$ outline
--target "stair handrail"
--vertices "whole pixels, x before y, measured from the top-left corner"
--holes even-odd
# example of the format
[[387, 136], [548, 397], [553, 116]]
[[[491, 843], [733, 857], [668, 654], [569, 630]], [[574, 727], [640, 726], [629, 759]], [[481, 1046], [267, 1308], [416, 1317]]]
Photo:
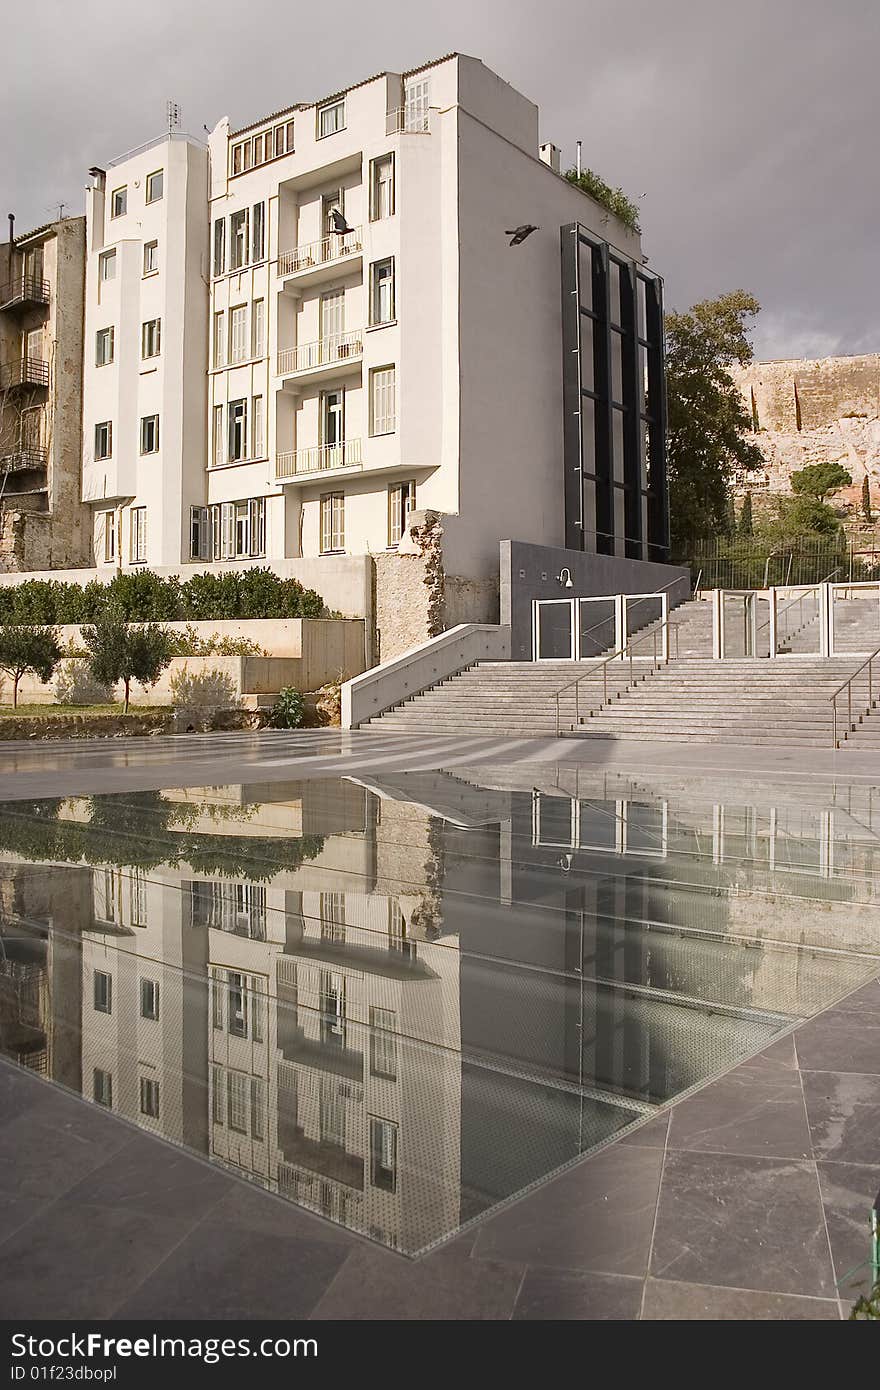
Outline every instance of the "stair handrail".
[[[681, 583], [681, 577], [677, 577], [650, 594], [640, 595], [623, 595], [623, 597], [643, 598], [647, 599], [660, 596], [668, 590]], [[580, 633], [581, 640], [607, 625], [610, 620], [606, 617]], [[574, 601], [607, 598], [613, 601], [619, 595], [578, 595]]]
[[832, 748], [839, 749], [837, 700], [846, 690], [847, 694], [847, 735], [855, 730], [852, 715], [852, 688], [854, 680], [867, 668], [868, 674], [868, 712], [875, 707], [873, 692], [873, 662], [880, 657], [880, 647], [867, 657], [848, 677], [829, 698], [832, 708]]
[[678, 623], [673, 623], [668, 619], [649, 632], [628, 640], [624, 647], [601, 661], [599, 665], [568, 682], [555, 692], [556, 724], [556, 738], [560, 737], [560, 696], [575, 687], [575, 725], [580, 724], [580, 686], [584, 681], [597, 677], [601, 670], [603, 681], [603, 697], [600, 709], [608, 702], [608, 666], [629, 657], [629, 681], [625, 689], [631, 688], [635, 683], [633, 667], [633, 649], [650, 638], [653, 640], [653, 654], [649, 674], [669, 662], [668, 639], [666, 643], [666, 653], [658, 659], [657, 638], [668, 629], [675, 632], [676, 658], [679, 651]]

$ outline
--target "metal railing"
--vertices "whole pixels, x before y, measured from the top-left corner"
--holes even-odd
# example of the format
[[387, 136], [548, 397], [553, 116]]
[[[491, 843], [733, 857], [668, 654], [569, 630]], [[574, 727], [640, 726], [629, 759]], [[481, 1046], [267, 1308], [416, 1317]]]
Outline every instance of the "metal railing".
[[[556, 736], [561, 736], [561, 696], [573, 689], [575, 693], [575, 720], [572, 730], [582, 722], [580, 711], [580, 688], [583, 683], [602, 675], [603, 693], [598, 710], [610, 702], [608, 688], [608, 669], [610, 665], [629, 659], [629, 678], [622, 690], [613, 691], [613, 695], [618, 698], [623, 691], [633, 688], [636, 684], [669, 662], [668, 644], [661, 641], [658, 655], [658, 640], [665, 633], [673, 632], [676, 658], [679, 650], [678, 624], [667, 620], [641, 636], [629, 640], [623, 649], [606, 658], [598, 665], [567, 683], [555, 692]], [[653, 650], [650, 666], [646, 672], [643, 668], [636, 677], [633, 661], [633, 648], [652, 640]]]
[[330, 263], [361, 252], [363, 248], [362, 227], [358, 226], [345, 233], [331, 233], [314, 242], [304, 244], [283, 252], [277, 257], [278, 275], [286, 276]]
[[408, 133], [430, 133], [428, 111], [418, 112], [406, 107], [398, 107], [386, 113], [386, 134], [390, 135], [403, 132]]
[[282, 377], [324, 366], [347, 362], [361, 358], [363, 351], [363, 335], [361, 329], [350, 332], [329, 335], [317, 341], [305, 343], [291, 348], [282, 349], [278, 352], [277, 373]]
[[3, 364], [0, 368], [0, 389], [11, 389], [19, 387], [47, 387], [49, 383], [49, 363], [37, 358], [27, 357]]
[[276, 457], [276, 481], [303, 475], [318, 473], [330, 470], [362, 467], [362, 439], [354, 438], [335, 444], [328, 444], [280, 453]]
[[22, 445], [16, 447], [0, 457], [0, 472], [13, 472], [46, 467], [48, 460], [48, 450], [43, 447], [35, 447]]
[[832, 712], [832, 746], [836, 749], [840, 747], [838, 732], [838, 712], [837, 701], [846, 691], [847, 709], [847, 727], [844, 739], [857, 728], [853, 718], [853, 683], [862, 672], [867, 670], [867, 705], [858, 713], [858, 722], [862, 722], [864, 716], [877, 706], [873, 693], [874, 683], [873, 663], [880, 658], [880, 647], [864, 661], [830, 697]]
[[28, 304], [48, 304], [50, 296], [50, 286], [47, 280], [30, 275], [21, 274], [6, 283], [0, 290], [0, 310]]

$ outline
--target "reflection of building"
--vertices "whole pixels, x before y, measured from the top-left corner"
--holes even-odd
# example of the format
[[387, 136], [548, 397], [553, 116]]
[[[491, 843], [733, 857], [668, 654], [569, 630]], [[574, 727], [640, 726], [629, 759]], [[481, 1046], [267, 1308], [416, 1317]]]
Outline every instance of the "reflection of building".
[[[402, 774], [371, 783], [313, 782], [268, 788], [204, 788], [113, 802], [65, 802], [61, 831], [45, 812], [0, 818], [0, 846], [36, 857], [45, 835], [45, 865], [8, 868], [2, 898], [5, 974], [0, 972], [2, 1050], [82, 1089], [88, 1098], [390, 1245], [412, 1253], [602, 1141], [636, 1118], [755, 1049], [788, 1020], [811, 1012], [864, 976], [864, 961], [837, 950], [849, 922], [875, 920], [870, 789], [844, 804], [731, 793], [724, 807], [692, 785], [563, 768], [538, 772], [538, 784], [498, 770], [494, 787], [444, 773]], [[760, 904], [765, 936], [786, 911], [797, 916], [804, 951], [749, 930]], [[120, 858], [142, 856], [140, 869], [105, 861], [115, 845]], [[31, 993], [9, 987], [15, 978], [36, 982]]]

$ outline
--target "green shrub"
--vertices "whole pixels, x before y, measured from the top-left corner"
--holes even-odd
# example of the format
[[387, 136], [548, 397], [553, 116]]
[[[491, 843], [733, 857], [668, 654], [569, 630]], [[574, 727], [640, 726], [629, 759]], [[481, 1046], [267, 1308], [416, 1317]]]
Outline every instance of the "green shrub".
[[0, 587], [0, 624], [30, 626], [97, 622], [109, 610], [131, 622], [257, 618], [319, 618], [327, 612], [319, 594], [291, 578], [282, 578], [266, 567], [222, 573], [197, 572], [184, 581], [176, 577], [162, 578], [148, 570], [117, 574], [108, 584], [94, 578], [84, 585], [52, 580], [29, 580], [19, 585]]
[[272, 708], [269, 715], [269, 723], [271, 727], [282, 729], [293, 729], [301, 727], [304, 715], [305, 703], [303, 695], [293, 687], [286, 687], [281, 689], [275, 704]]
[[57, 703], [64, 705], [81, 705], [108, 704], [113, 702], [113, 689], [95, 680], [89, 668], [87, 660], [74, 658], [63, 661], [57, 671], [54, 690]]

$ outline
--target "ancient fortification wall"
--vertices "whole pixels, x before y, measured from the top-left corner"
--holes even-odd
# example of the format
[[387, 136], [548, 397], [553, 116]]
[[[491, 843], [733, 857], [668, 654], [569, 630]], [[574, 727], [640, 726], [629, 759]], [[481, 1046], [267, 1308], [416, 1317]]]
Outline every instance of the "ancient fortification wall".
[[859, 356], [755, 362], [734, 373], [756, 429], [756, 440], [767, 462], [763, 475], [746, 475], [738, 484], [737, 491], [789, 493], [791, 473], [813, 463], [838, 462], [853, 476], [853, 486], [835, 495], [835, 501], [857, 505], [866, 472], [869, 478], [874, 505], [880, 504], [880, 354]]

